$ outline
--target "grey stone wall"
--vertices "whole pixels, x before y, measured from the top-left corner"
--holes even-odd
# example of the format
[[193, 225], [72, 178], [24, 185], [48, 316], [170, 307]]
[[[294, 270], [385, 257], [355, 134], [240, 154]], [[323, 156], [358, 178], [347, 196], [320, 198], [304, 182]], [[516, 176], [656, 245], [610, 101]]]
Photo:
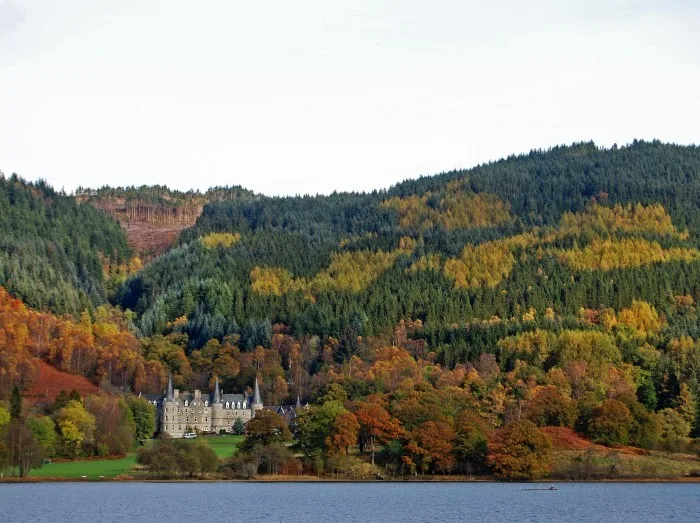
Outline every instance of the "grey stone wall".
[[182, 438], [189, 428], [202, 432], [212, 432], [217, 433], [222, 429], [230, 432], [237, 418], [241, 418], [245, 424], [254, 416], [255, 411], [259, 410], [259, 406], [248, 406], [244, 409], [241, 404], [230, 403], [228, 409], [224, 403], [209, 404], [207, 400], [203, 400], [200, 391], [195, 391], [195, 400], [191, 403], [186, 402], [178, 391], [172, 401], [161, 401], [158, 416], [160, 420], [160, 432], [174, 438]]

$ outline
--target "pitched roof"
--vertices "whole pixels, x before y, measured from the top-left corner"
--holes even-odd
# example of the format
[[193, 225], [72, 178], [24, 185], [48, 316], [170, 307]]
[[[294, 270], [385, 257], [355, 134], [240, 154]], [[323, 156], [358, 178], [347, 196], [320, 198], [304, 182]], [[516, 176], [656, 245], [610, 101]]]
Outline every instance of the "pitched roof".
[[242, 394], [222, 394], [221, 397], [221, 401], [225, 403], [226, 402], [242, 402], [244, 401], [249, 402], [249, 398], [246, 395]]

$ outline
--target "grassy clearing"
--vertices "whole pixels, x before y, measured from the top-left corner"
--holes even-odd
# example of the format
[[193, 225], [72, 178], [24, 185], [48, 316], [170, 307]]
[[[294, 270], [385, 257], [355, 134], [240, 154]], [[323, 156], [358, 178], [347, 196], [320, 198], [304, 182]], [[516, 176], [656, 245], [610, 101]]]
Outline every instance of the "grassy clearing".
[[136, 463], [136, 457], [134, 453], [123, 458], [117, 459], [104, 459], [63, 462], [55, 462], [43, 465], [41, 469], [31, 470], [30, 477], [64, 478], [75, 479], [86, 475], [88, 479], [100, 479], [100, 475], [106, 478], [112, 478], [119, 475], [127, 473]]
[[229, 458], [233, 455], [243, 441], [245, 436], [227, 435], [223, 435], [221, 436], [215, 436], [201, 437], [190, 441], [197, 442], [205, 442], [211, 446], [220, 460]]
[[[100, 475], [105, 479], [113, 478], [120, 475], [133, 473], [132, 469], [136, 464], [136, 453], [117, 459], [100, 459], [50, 463], [45, 465], [40, 469], [31, 470], [30, 477], [76, 479], [86, 475], [88, 479], [100, 479]], [[202, 443], [210, 445], [220, 460], [225, 460], [233, 455], [243, 440], [244, 436], [225, 435], [219, 436], [200, 437], [189, 441], [193, 444]]]

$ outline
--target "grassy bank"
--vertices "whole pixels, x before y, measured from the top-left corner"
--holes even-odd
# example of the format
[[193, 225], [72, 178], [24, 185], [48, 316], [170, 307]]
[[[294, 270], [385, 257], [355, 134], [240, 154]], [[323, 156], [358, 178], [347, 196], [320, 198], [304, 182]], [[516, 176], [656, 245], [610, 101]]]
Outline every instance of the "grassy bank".
[[596, 450], [578, 451], [555, 451], [553, 457], [553, 467], [551, 478], [569, 480], [635, 480], [652, 478], [657, 479], [673, 479], [694, 476], [700, 477], [700, 461], [697, 456], [686, 454], [674, 454], [659, 452], [650, 452], [646, 454], [637, 454], [614, 449], [607, 449], [603, 451]]
[[[543, 481], [700, 481], [700, 458], [695, 455], [642, 450], [626, 447], [614, 449], [594, 444], [569, 429], [550, 427], [546, 431], [553, 441], [553, 455], [551, 475]], [[97, 459], [49, 463], [38, 469], [31, 471], [28, 481], [63, 480], [142, 480], [147, 479], [136, 463], [136, 453], [118, 459]], [[202, 443], [211, 446], [220, 461], [224, 461], [234, 454], [243, 440], [243, 436], [226, 435], [203, 437], [188, 441], [192, 444]], [[489, 476], [471, 476], [450, 475], [437, 476], [383, 477], [381, 481], [429, 481], [433, 482], [490, 481], [495, 479]], [[307, 475], [257, 476], [254, 481], [353, 481], [353, 479], [339, 474], [320, 477]]]
[[[31, 470], [30, 477], [35, 478], [80, 479], [96, 480], [101, 479], [112, 479], [119, 476], [134, 474], [136, 464], [136, 454], [134, 453], [118, 459], [100, 459], [54, 462], [43, 465], [40, 469]], [[189, 440], [193, 443], [204, 443], [210, 445], [220, 460], [225, 460], [233, 455], [244, 438], [243, 436], [226, 435], [222, 436], [201, 437], [194, 440]]]
[[88, 479], [110, 479], [123, 474], [127, 474], [136, 464], [136, 454], [131, 454], [125, 457], [117, 459], [102, 459], [61, 462], [54, 462], [43, 465], [41, 469], [31, 470], [30, 477], [77, 479], [79, 478]]

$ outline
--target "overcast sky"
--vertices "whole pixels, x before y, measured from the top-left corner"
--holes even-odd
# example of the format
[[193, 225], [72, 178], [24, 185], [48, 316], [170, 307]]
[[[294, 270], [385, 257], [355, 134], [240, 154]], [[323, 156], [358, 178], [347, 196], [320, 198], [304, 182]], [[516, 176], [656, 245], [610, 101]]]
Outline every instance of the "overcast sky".
[[384, 188], [405, 179], [466, 166], [537, 148], [590, 139], [601, 145], [624, 144], [638, 137], [687, 144], [700, 142], [700, 4], [697, 0], [411, 1], [319, 1], [39, 0], [0, 0], [0, 170], [30, 179], [43, 178], [68, 192], [79, 186], [162, 184], [181, 189], [238, 184], [265, 194], [321, 193]]

